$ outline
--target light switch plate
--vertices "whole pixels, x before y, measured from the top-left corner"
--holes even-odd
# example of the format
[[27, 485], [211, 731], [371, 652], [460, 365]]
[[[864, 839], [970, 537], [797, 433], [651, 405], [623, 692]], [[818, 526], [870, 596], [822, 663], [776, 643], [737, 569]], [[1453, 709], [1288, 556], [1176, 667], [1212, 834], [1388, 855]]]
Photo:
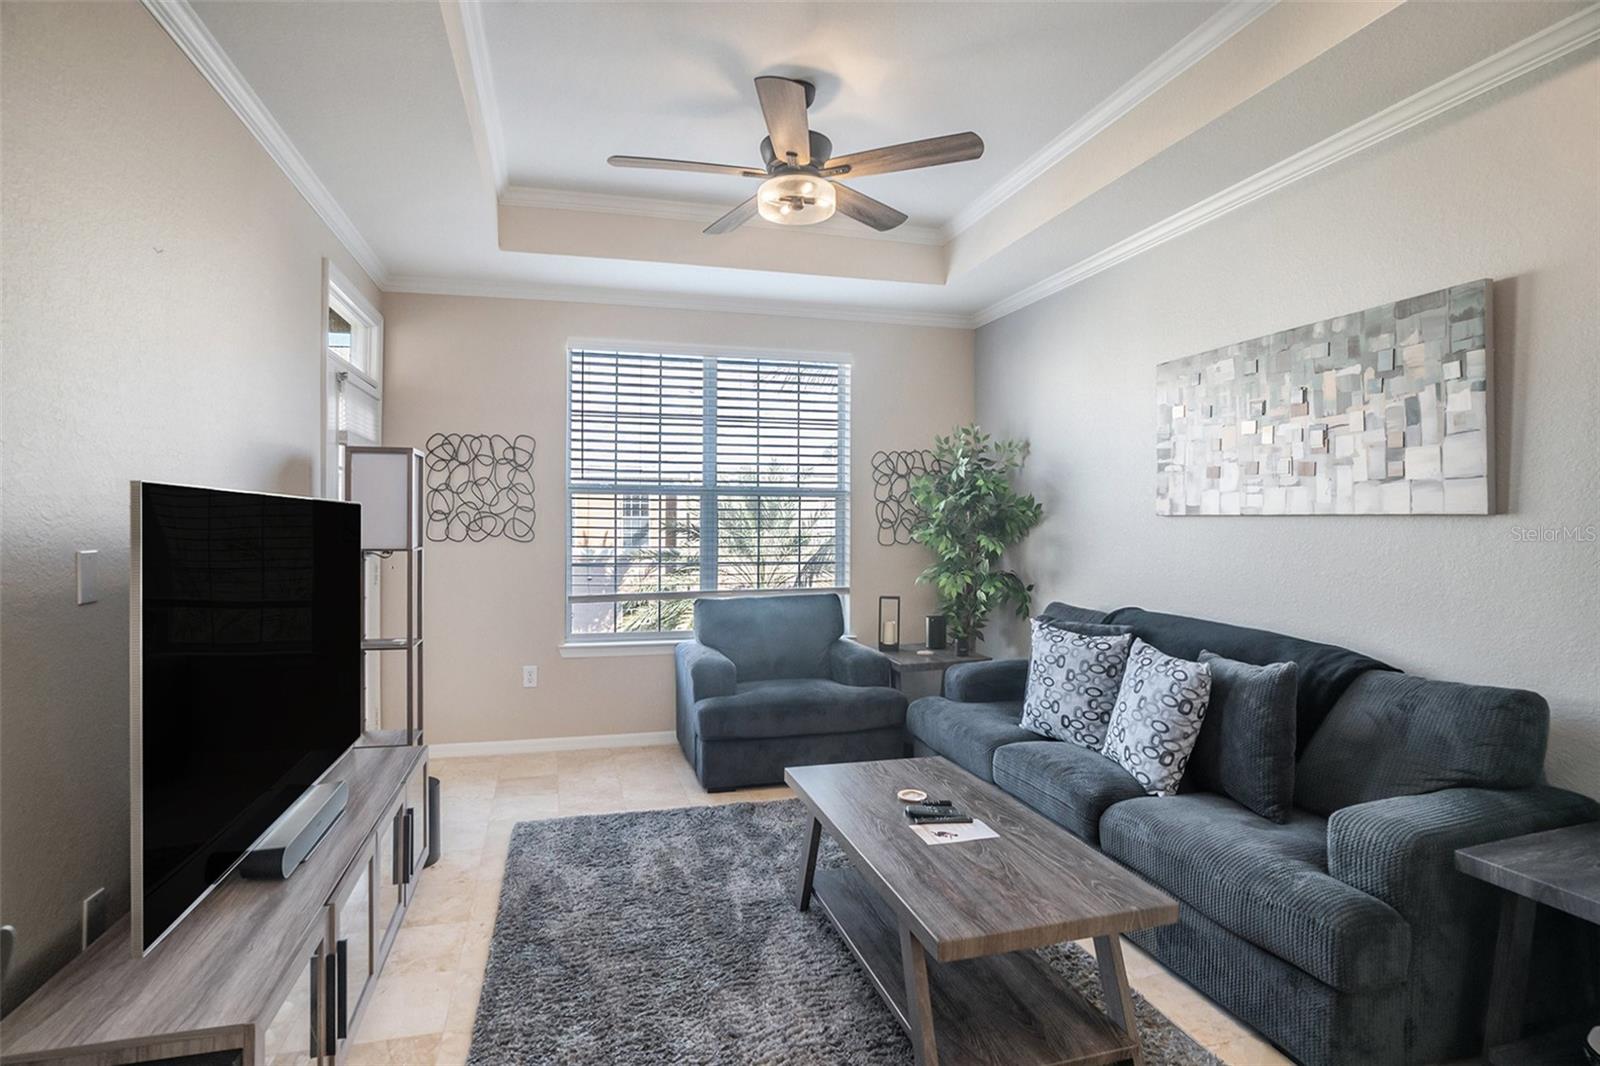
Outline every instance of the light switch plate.
[[81, 550], [76, 552], [76, 604], [84, 605], [98, 601], [97, 583], [98, 550]]
[[82, 905], [80, 950], [86, 950], [106, 929], [106, 893], [103, 887], [98, 889], [83, 900]]

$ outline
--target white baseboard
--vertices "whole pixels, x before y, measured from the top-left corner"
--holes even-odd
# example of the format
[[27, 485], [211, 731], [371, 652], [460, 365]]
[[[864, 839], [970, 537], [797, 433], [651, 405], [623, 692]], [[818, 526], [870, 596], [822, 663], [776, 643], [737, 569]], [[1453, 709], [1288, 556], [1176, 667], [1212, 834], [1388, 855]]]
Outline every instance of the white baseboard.
[[430, 758], [468, 757], [536, 753], [599, 748], [627, 748], [665, 745], [676, 743], [676, 734], [671, 731], [516, 739], [474, 742], [429, 743]]

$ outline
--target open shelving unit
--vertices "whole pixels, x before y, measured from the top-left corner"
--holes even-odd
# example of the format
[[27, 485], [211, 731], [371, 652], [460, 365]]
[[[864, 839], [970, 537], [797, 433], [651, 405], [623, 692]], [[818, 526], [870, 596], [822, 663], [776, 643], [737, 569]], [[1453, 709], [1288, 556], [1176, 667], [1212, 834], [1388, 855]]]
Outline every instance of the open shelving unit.
[[[363, 655], [403, 655], [405, 667], [405, 723], [386, 727], [382, 720], [364, 730], [364, 746], [419, 745], [424, 743], [424, 690], [423, 585], [424, 569], [423, 454], [417, 449], [404, 447], [350, 446], [346, 449], [344, 498], [362, 504], [362, 555], [401, 562], [405, 568], [405, 622], [403, 635], [365, 637], [362, 642]], [[363, 673], [363, 707], [366, 703], [366, 669]], [[368, 587], [364, 579], [364, 601]]]

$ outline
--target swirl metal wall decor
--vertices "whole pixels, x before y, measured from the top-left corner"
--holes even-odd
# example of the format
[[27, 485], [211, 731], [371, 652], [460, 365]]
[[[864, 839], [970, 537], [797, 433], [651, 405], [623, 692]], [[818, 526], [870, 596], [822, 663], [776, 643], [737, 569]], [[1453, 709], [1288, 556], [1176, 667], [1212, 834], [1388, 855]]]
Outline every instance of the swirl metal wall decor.
[[428, 439], [425, 466], [426, 537], [429, 541], [475, 542], [498, 536], [521, 542], [533, 542], [536, 513], [532, 470], [535, 447], [535, 438], [524, 434], [509, 438], [499, 434], [470, 434], [436, 433]]
[[938, 472], [939, 466], [931, 449], [880, 451], [872, 456], [872, 471], [874, 486], [875, 513], [878, 524], [878, 542], [884, 546], [913, 543], [912, 531], [925, 515], [910, 498], [911, 479]]

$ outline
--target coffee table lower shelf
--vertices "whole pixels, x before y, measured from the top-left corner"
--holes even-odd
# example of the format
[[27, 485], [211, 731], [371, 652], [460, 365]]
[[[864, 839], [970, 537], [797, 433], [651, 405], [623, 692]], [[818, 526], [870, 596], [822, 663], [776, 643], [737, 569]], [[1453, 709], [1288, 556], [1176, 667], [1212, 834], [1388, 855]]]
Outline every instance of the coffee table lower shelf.
[[[945, 963], [928, 958], [927, 965], [939, 1061], [944, 1065], [991, 1064], [998, 1066], [1092, 1066], [1137, 1060], [1138, 1051], [1125, 1032], [1074, 990], [1034, 952], [1016, 952]], [[813, 897], [834, 924], [903, 1028], [911, 1032], [898, 922], [894, 914], [852, 867], [817, 867], [814, 876]]]

